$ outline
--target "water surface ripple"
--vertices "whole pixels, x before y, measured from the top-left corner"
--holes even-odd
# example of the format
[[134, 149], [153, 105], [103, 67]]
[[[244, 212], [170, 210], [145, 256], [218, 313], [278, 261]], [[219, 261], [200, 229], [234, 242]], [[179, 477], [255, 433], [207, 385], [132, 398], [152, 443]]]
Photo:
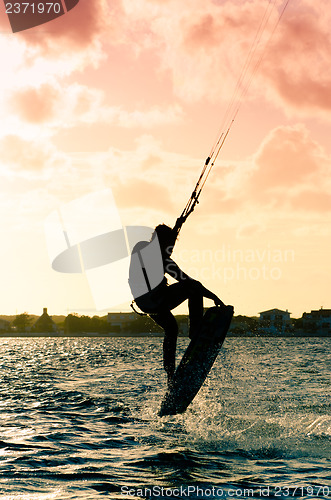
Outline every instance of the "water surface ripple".
[[[159, 418], [157, 413], [165, 388], [165, 377], [162, 368], [162, 338], [42, 338], [37, 339], [2, 339], [0, 349], [0, 416], [0, 499], [5, 500], [91, 499], [108, 498], [257, 498], [302, 498], [319, 499], [331, 496], [330, 468], [331, 447], [330, 388], [330, 338], [300, 339], [228, 338], [207, 381], [193, 403], [184, 415]], [[179, 338], [178, 357], [182, 354], [188, 340]]]

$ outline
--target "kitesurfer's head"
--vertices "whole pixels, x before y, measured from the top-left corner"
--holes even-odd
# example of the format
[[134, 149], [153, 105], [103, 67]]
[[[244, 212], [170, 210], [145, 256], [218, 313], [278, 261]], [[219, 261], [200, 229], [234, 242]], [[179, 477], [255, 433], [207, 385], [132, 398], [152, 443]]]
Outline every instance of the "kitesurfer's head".
[[177, 232], [176, 232], [171, 228], [168, 226], [164, 224], [159, 224], [161, 225], [156, 226], [155, 230], [153, 234], [153, 239], [156, 235], [157, 236], [161, 249], [161, 251], [170, 256], [173, 250], [174, 245], [176, 241], [177, 236]]

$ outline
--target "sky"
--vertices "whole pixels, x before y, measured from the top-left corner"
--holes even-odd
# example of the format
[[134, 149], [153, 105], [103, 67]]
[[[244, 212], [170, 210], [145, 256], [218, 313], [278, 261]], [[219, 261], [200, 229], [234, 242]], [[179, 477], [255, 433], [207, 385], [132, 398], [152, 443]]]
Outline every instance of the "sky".
[[[44, 224], [50, 214], [73, 201], [111, 189], [123, 225], [144, 225], [152, 227], [162, 222], [172, 226], [184, 207], [222, 125], [263, 18], [268, 19], [255, 55], [248, 68], [234, 123], [200, 197], [200, 202], [183, 227], [173, 257], [181, 268], [235, 308], [235, 314], [254, 315], [271, 308], [288, 309], [295, 318], [312, 309], [330, 308], [331, 184], [331, 64], [331, 6], [329, 0], [291, 0], [279, 22], [279, 15], [286, 2], [275, 0], [117, 0], [81, 0], [70, 12], [46, 24], [13, 34], [2, 1], [0, 5], [0, 218], [1, 314], [40, 313], [45, 306], [50, 314], [106, 314], [97, 310], [87, 275], [56, 272], [52, 269]], [[105, 278], [103, 293], [116, 289], [116, 280]], [[128, 301], [108, 310], [130, 311]], [[176, 310], [177, 314], [187, 311], [185, 303]], [[259, 66], [255, 63], [263, 52]]]

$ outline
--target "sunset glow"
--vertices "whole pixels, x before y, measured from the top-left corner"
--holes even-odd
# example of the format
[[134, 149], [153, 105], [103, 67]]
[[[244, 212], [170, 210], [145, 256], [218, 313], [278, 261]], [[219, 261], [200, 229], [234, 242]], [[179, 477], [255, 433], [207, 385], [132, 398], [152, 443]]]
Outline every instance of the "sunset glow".
[[[0, 5], [0, 53], [1, 67], [0, 90], [0, 176], [2, 314], [28, 313], [39, 314], [46, 305], [51, 314], [83, 313], [106, 314], [96, 310], [86, 277], [82, 274], [62, 274], [52, 270], [45, 241], [44, 222], [51, 213], [70, 201], [107, 188], [113, 193], [123, 225], [154, 226], [162, 222], [173, 225], [190, 195], [220, 128], [268, 3], [264, 0], [191, 0], [185, 3], [175, 0], [80, 0], [77, 6], [65, 15], [44, 25], [13, 34], [2, 1]], [[184, 271], [201, 281], [235, 309], [235, 314], [257, 315], [260, 311], [273, 308], [288, 309], [295, 318], [312, 309], [330, 308], [331, 186], [331, 153], [330, 132], [331, 110], [331, 6], [328, 0], [291, 0], [278, 25], [277, 20], [285, 1], [274, 2], [261, 44], [267, 50], [247, 89], [228, 137], [202, 192], [200, 203], [184, 225], [173, 256]], [[129, 311], [129, 303], [119, 304], [116, 310]], [[106, 282], [103, 293], [117, 284]], [[184, 304], [177, 312], [187, 311]]]

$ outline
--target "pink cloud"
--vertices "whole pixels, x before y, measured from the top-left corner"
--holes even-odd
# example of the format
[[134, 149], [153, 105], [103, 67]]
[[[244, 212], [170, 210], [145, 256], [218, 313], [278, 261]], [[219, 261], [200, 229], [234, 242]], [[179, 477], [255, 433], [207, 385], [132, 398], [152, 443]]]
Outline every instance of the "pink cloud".
[[[45, 124], [62, 129], [66, 128], [66, 139], [70, 134], [67, 129], [76, 130], [73, 128], [85, 124], [99, 126], [103, 124], [111, 124], [119, 127], [130, 128], [136, 127], [143, 128], [149, 128], [153, 126], [159, 126], [170, 123], [176, 123], [182, 119], [182, 110], [176, 105], [165, 108], [155, 106], [148, 109], [139, 109], [128, 111], [123, 107], [106, 105], [105, 94], [102, 90], [77, 84], [67, 85], [53, 85], [46, 83], [37, 87], [26, 87], [13, 92], [7, 103], [10, 113], [14, 112], [20, 119], [32, 124]], [[91, 127], [89, 131], [91, 136]]]
[[227, 192], [222, 189], [216, 188], [210, 185], [204, 187], [204, 191], [201, 195], [200, 201], [201, 201], [204, 210], [208, 213], [223, 213], [230, 214], [236, 212], [241, 209], [245, 200], [237, 196], [230, 192]]
[[35, 124], [47, 123], [52, 124], [58, 123], [61, 127], [66, 126], [67, 127], [78, 121], [91, 121], [90, 115], [95, 107], [99, 108], [102, 100], [102, 92], [94, 89], [90, 89], [82, 85], [56, 86], [48, 84], [44, 84], [39, 87], [30, 87], [19, 90], [13, 93], [10, 99], [10, 108], [23, 120], [30, 123]]
[[0, 140], [0, 154], [1, 162], [16, 170], [27, 171], [41, 171], [48, 163], [54, 159], [54, 151], [48, 146], [43, 145], [39, 143], [24, 140], [17, 136], [13, 135], [8, 135]]
[[300, 209], [311, 212], [331, 212], [331, 195], [328, 193], [315, 190], [307, 189], [302, 191], [297, 195], [293, 197], [291, 201], [293, 208]]
[[[147, 48], [157, 54], [160, 66], [168, 70], [171, 75], [175, 93], [185, 101], [195, 101], [207, 98], [219, 102], [223, 100], [229, 101], [233, 93], [268, 3], [257, 0], [238, 2], [231, 0], [221, 2], [193, 0], [186, 4], [184, 9], [178, 10], [178, 0], [159, 1], [145, 0], [114, 0], [109, 3], [105, 0], [80, 0], [77, 6], [65, 15], [47, 24], [15, 35], [30, 47], [37, 47], [41, 54], [56, 57], [71, 55], [100, 49], [102, 43], [117, 44], [120, 40], [131, 50], [139, 53]], [[272, 39], [258, 72], [252, 82], [252, 87], [261, 94], [275, 101], [286, 109], [302, 113], [331, 110], [331, 68], [329, 62], [329, 55], [331, 51], [331, 36], [329, 28], [331, 21], [331, 12], [325, 0], [301, 0], [300, 3], [290, 3]], [[262, 43], [263, 47], [277, 21], [278, 12], [273, 4], [269, 23]], [[2, 16], [1, 23], [8, 26], [8, 20]]]
[[[274, 98], [286, 108], [307, 113], [318, 110], [329, 111], [331, 107], [331, 69], [328, 56], [331, 52], [331, 35], [330, 31], [331, 13], [323, 0], [317, 0], [312, 8], [310, 0], [302, 0], [299, 6], [289, 5], [275, 33], [271, 35], [276, 22], [278, 14], [274, 13], [262, 39], [261, 48], [267, 47], [262, 63], [252, 81], [252, 86], [261, 85], [264, 95]], [[192, 25], [185, 26], [185, 50], [197, 61], [197, 68], [204, 69], [202, 78], [208, 77], [209, 81], [208, 92], [213, 92], [218, 85], [218, 95], [235, 89], [236, 80], [230, 81], [227, 73], [232, 73], [232, 78], [237, 78], [241, 71], [258, 28], [265, 7], [259, 2], [246, 2], [241, 6], [229, 1], [208, 14], [193, 16]], [[248, 84], [252, 72], [261, 52], [258, 50], [249, 67], [244, 85]], [[267, 40], [271, 37], [271, 43], [267, 45]], [[269, 85], [265, 88], [266, 79]], [[205, 59], [201, 61], [203, 53]]]
[[45, 84], [38, 88], [30, 88], [18, 91], [12, 96], [11, 101], [12, 107], [22, 119], [31, 123], [41, 123], [52, 119], [56, 110], [56, 105], [60, 97], [59, 93], [53, 86]]
[[331, 210], [331, 196], [328, 192], [328, 187], [331, 182], [331, 158], [327, 156], [319, 144], [310, 137], [308, 131], [302, 126], [294, 127], [279, 127], [272, 131], [264, 141], [254, 159], [254, 167], [249, 178], [243, 182], [241, 189], [246, 203], [263, 206], [265, 210], [270, 210], [276, 213], [278, 209], [288, 212], [325, 212]]
[[136, 178], [137, 179], [132, 179], [124, 184], [120, 184], [114, 187], [113, 190], [117, 201], [120, 207], [146, 207], [156, 209], [154, 210], [168, 211], [172, 209], [172, 203], [171, 203], [168, 189], [158, 184]]
[[307, 0], [300, 2], [300, 6], [290, 5], [280, 24], [278, 35], [274, 37], [266, 58], [261, 68], [262, 75], [268, 80], [279, 100], [299, 112], [306, 112], [319, 110], [330, 111], [331, 107], [331, 97], [330, 93], [331, 79], [331, 69], [329, 61], [331, 49], [331, 36], [330, 32], [331, 12], [328, 5], [322, 0], [317, 0], [313, 4]]
[[[58, 55], [62, 53], [67, 53], [72, 51], [85, 49], [95, 42], [98, 37], [108, 29], [110, 29], [110, 24], [109, 20], [112, 16], [110, 15], [107, 0], [80, 0], [76, 7], [64, 15], [46, 24], [18, 33], [14, 35], [25, 41], [30, 46], [37, 46], [41, 53], [49, 55]], [[33, 30], [33, 37], [31, 35]]]
[[[230, 214], [240, 213], [245, 214], [248, 209], [261, 210], [265, 213], [302, 212], [328, 212], [331, 208], [331, 196], [328, 189], [331, 184], [331, 157], [327, 155], [319, 144], [313, 140], [306, 129], [301, 125], [290, 127], [279, 127], [271, 131], [262, 144], [255, 156], [248, 162], [220, 171], [214, 171], [213, 175], [217, 174], [214, 185], [207, 184], [202, 195], [203, 206], [208, 212]], [[218, 184], [221, 175], [223, 186]]]
[[214, 46], [221, 41], [221, 30], [219, 30], [214, 18], [211, 14], [201, 15], [200, 19], [196, 20], [194, 24], [187, 29], [185, 40], [185, 44], [188, 49], [194, 48], [199, 50], [200, 49], [209, 48]]
[[156, 168], [160, 168], [162, 165], [162, 158], [159, 156], [154, 154], [150, 154], [145, 160], [142, 160], [142, 170], [146, 170], [146, 171], [155, 169]]
[[250, 2], [242, 2], [238, 5], [230, 1], [225, 2], [219, 5], [212, 1], [191, 0], [185, 4], [185, 8], [179, 9], [177, 0], [170, 0], [166, 2], [153, 2], [149, 0], [123, 0], [124, 10], [129, 21], [143, 28], [140, 33], [139, 43], [134, 39], [135, 47], [141, 50], [144, 46], [153, 47], [159, 58], [162, 68], [170, 70], [175, 93], [187, 101], [198, 100], [202, 98], [217, 99], [227, 98], [233, 90], [250, 43], [254, 38], [259, 21], [262, 18], [265, 6], [260, 0], [254, 0]]
[[[256, 0], [238, 2], [231, 0], [221, 2], [193, 0], [186, 4], [184, 9], [178, 10], [178, 3], [174, 0], [160, 2], [148, 0], [122, 0], [129, 21], [145, 28], [140, 31], [140, 45], [134, 38], [135, 47], [140, 50], [148, 43], [157, 53], [162, 67], [170, 71], [175, 93], [185, 101], [208, 99], [218, 102], [231, 99], [267, 8], [270, 15], [259, 46], [247, 73], [244, 87], [251, 80], [251, 87], [246, 99], [257, 92], [281, 106], [287, 111], [310, 114], [319, 111], [329, 111], [331, 106], [331, 67], [329, 63], [331, 48], [331, 11], [326, 0], [290, 2], [278, 26], [279, 11], [285, 2], [271, 2]], [[262, 52], [267, 47], [263, 60], [252, 80], [251, 75]]]
[[255, 158], [255, 162], [257, 169], [252, 176], [250, 181], [255, 190], [261, 191], [270, 190], [277, 188], [283, 188], [287, 189], [295, 187], [306, 182], [310, 182], [312, 178], [316, 173], [320, 172], [326, 161], [322, 149], [309, 135], [306, 129], [300, 125], [295, 127], [280, 127], [275, 129], [267, 136]]

